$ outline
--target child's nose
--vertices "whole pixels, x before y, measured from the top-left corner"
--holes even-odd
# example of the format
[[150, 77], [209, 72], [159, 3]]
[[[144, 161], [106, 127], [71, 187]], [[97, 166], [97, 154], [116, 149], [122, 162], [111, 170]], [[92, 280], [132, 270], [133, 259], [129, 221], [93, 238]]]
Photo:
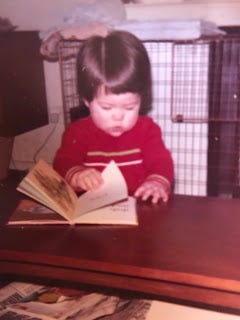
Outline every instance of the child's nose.
[[113, 119], [116, 120], [122, 120], [124, 116], [124, 114], [123, 110], [116, 108], [113, 113]]

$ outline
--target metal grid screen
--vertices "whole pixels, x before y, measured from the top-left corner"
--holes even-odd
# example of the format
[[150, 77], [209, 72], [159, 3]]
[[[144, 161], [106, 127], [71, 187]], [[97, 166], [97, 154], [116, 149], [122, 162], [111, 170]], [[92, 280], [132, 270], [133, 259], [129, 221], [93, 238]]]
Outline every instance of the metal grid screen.
[[[202, 39], [188, 42], [160, 41], [148, 41], [144, 43], [151, 61], [153, 82], [153, 108], [150, 116], [161, 126], [165, 143], [172, 153], [175, 169], [175, 177], [174, 192], [179, 194], [225, 196], [230, 197], [239, 195], [239, 115], [240, 99], [239, 95], [240, 83], [240, 39], [236, 37], [224, 37], [213, 39]], [[76, 85], [76, 55], [81, 46], [81, 41], [61, 41], [59, 48], [65, 121], [66, 125], [72, 120], [73, 111], [79, 108], [79, 103]]]

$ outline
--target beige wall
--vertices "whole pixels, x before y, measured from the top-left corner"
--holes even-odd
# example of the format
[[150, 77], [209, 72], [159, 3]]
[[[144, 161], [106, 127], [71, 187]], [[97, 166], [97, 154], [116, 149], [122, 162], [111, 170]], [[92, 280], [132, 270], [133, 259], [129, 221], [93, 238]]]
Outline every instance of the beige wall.
[[[49, 125], [15, 137], [12, 159], [10, 167], [20, 169], [29, 169], [34, 163], [34, 159], [38, 159], [41, 157], [51, 163], [57, 148], [59, 146], [62, 133], [64, 129], [61, 91], [60, 74], [58, 63], [50, 63], [45, 61], [44, 65], [46, 84], [46, 88], [49, 114], [59, 114], [59, 120], [57, 124], [51, 122]], [[152, 19], [203, 19], [215, 22], [218, 25], [240, 25], [240, 1], [207, 1], [173, 0], [169, 1], [157, 0], [138, 0], [143, 3], [125, 5], [127, 17], [129, 19], [147, 20]], [[42, 0], [1, 0], [0, 5], [0, 13], [1, 17], [8, 17], [14, 25], [18, 25], [18, 30], [44, 30], [60, 24], [65, 14], [75, 5], [80, 1], [76, 0], [60, 0], [56, 1]]]

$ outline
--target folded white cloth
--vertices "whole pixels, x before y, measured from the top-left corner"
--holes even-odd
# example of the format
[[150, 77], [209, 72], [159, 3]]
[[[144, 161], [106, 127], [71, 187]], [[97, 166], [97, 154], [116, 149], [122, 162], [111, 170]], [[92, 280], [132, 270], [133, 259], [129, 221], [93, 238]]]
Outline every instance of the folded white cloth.
[[217, 27], [215, 23], [203, 20], [193, 19], [187, 20], [165, 20], [139, 21], [131, 20], [122, 22], [114, 26], [115, 29], [126, 30], [134, 34], [142, 40], [183, 40], [196, 39], [202, 36], [206, 36], [224, 34], [225, 32], [221, 30]]

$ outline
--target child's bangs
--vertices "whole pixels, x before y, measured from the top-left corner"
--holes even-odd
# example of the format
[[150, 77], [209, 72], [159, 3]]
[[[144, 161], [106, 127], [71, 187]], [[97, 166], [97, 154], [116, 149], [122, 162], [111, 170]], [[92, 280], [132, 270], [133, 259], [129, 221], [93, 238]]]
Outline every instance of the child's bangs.
[[130, 70], [131, 69], [125, 69], [125, 71], [123, 70], [116, 74], [108, 76], [105, 75], [106, 78], [102, 84], [105, 89], [106, 94], [107, 93], [111, 93], [118, 94], [129, 92], [138, 93], [140, 93], [140, 90], [138, 81], [136, 81], [136, 77], [134, 75]]

